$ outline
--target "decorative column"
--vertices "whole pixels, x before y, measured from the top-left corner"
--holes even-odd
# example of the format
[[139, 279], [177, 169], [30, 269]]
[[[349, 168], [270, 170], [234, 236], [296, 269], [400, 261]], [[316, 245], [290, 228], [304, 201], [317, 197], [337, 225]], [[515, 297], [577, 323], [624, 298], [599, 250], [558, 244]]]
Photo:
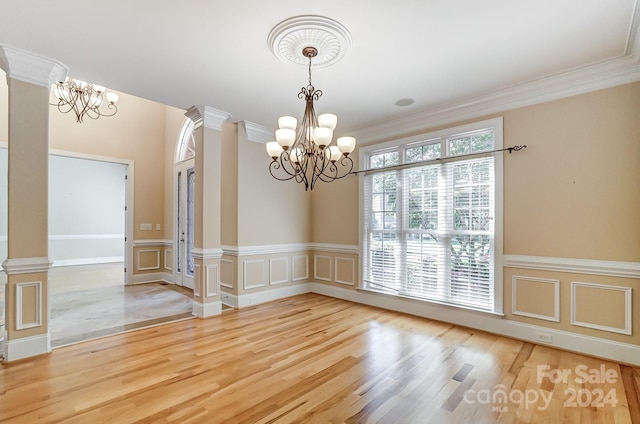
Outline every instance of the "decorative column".
[[222, 256], [220, 223], [221, 219], [221, 197], [222, 131], [224, 122], [231, 117], [225, 112], [204, 106], [191, 108], [184, 114], [194, 122], [195, 155], [194, 238], [194, 248], [191, 252], [195, 260], [193, 313], [200, 318], [221, 314], [222, 309], [220, 290], [220, 260]]
[[7, 276], [5, 321], [7, 336], [3, 351], [6, 362], [46, 353], [51, 350], [48, 323], [48, 271], [52, 263], [48, 255], [48, 201], [49, 101], [51, 84], [64, 79], [68, 69], [58, 62], [0, 44], [0, 65], [6, 73], [9, 93], [8, 148], [8, 257], [2, 264]]

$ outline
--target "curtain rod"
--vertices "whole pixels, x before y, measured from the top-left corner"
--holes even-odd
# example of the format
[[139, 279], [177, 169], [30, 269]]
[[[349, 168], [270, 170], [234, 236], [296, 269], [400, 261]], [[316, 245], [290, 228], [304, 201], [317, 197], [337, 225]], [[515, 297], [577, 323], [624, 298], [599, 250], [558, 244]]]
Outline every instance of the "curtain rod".
[[439, 162], [443, 163], [456, 160], [466, 157], [477, 157], [488, 156], [493, 153], [508, 151], [510, 155], [514, 151], [520, 151], [526, 149], [527, 145], [519, 145], [506, 148], [474, 153], [465, 154], [444, 158], [438, 158], [417, 162], [401, 164], [378, 168], [365, 169], [364, 170], [353, 171], [350, 173], [356, 175], [360, 173], [375, 173], [384, 171], [414, 167], [434, 162]]

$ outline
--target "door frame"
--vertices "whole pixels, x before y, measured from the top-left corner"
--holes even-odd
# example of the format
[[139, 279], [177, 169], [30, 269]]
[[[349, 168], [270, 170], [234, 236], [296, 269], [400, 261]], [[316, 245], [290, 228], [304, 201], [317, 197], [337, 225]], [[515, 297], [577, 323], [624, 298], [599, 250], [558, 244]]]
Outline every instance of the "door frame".
[[[179, 256], [183, 254], [179, 247], [180, 242], [180, 232], [178, 220], [180, 206], [178, 173], [183, 172], [186, 180], [187, 172], [190, 168], [195, 168], [195, 158], [192, 157], [174, 164], [173, 178], [174, 182], [173, 198], [174, 212], [172, 225], [173, 229], [173, 252], [175, 253], [173, 256], [173, 281], [175, 285], [190, 287], [184, 284], [185, 266], [183, 266], [182, 274], [178, 272], [178, 266]], [[185, 215], [187, 213], [185, 209]]]

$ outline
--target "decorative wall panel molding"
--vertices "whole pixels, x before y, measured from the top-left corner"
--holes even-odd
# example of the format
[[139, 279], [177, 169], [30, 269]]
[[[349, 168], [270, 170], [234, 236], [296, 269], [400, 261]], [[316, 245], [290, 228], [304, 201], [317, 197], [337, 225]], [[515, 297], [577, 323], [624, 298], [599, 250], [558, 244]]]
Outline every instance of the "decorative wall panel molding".
[[[137, 271], [158, 270], [160, 269], [160, 249], [141, 249], [137, 251]], [[146, 256], [151, 256], [151, 260], [155, 260], [155, 264], [149, 266], [141, 267], [143, 253], [145, 257]], [[154, 254], [156, 255], [149, 255]]]
[[219, 294], [219, 268], [217, 264], [213, 264], [209, 265], [206, 265], [206, 297], [211, 297], [215, 296]]
[[[536, 277], [518, 276], [514, 275], [512, 278], [512, 314], [556, 322], [560, 321], [560, 280], [538, 278]], [[553, 298], [549, 300], [553, 303], [554, 315], [546, 315], [529, 310], [527, 311], [518, 309], [518, 282], [527, 282], [541, 285], [542, 286], [552, 286], [553, 294]]]
[[[269, 261], [269, 281], [271, 285], [283, 284], [289, 282], [289, 257], [281, 257], [279, 258], [271, 258]], [[281, 272], [276, 272], [281, 269]]]
[[[571, 323], [572, 325], [628, 335], [632, 334], [632, 287], [604, 285], [600, 284], [579, 282], [571, 281]], [[604, 291], [595, 301], [599, 303], [606, 291], [620, 292], [620, 304], [612, 310], [619, 311], [623, 314], [624, 325], [620, 327], [616, 327], [599, 323], [594, 320], [590, 322], [580, 319], [579, 315], [587, 313], [594, 313], [594, 318], [610, 318], [610, 314], [603, 315], [601, 309], [597, 309], [586, 302], [580, 302], [578, 299], [580, 289], [591, 290], [600, 290]]]
[[165, 249], [164, 252], [164, 269], [170, 271], [172, 271], [173, 257], [173, 251], [170, 249]]
[[305, 280], [309, 278], [309, 255], [298, 255], [292, 257], [292, 281], [298, 281]]
[[331, 258], [330, 256], [314, 255], [314, 278], [318, 280], [327, 281], [332, 281]]
[[220, 285], [227, 288], [234, 289], [234, 261], [225, 259], [220, 259]]
[[[194, 290], [193, 288], [194, 297], [201, 297], [200, 287], [202, 282], [201, 275], [201, 268], [200, 264], [196, 263], [195, 265], [194, 263]], [[194, 299], [194, 303], [195, 305], [195, 301]]]
[[47, 272], [52, 265], [52, 260], [48, 257], [31, 257], [29, 258], [7, 258], [2, 264], [3, 269], [8, 275]]
[[[16, 284], [16, 330], [22, 330], [30, 328], [39, 327], [42, 325], [42, 281], [34, 281], [32, 282], [22, 282]], [[25, 321], [24, 316], [24, 301], [25, 293], [33, 290], [35, 299], [34, 312], [33, 320], [29, 321]]]
[[267, 284], [266, 269], [266, 259], [256, 259], [254, 260], [247, 260], [243, 261], [243, 285], [245, 289], [249, 289], [261, 287], [265, 286]]
[[[353, 258], [349, 258], [335, 257], [335, 282], [337, 283], [349, 285], [355, 285], [355, 261]], [[343, 279], [339, 276], [345, 276], [345, 271], [348, 277], [348, 278]]]

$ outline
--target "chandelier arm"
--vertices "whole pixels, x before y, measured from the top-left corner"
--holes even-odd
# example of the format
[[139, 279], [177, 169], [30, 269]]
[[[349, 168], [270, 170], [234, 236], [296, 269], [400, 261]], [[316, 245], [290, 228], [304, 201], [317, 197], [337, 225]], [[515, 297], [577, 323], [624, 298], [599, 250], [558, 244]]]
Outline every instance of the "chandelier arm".
[[[354, 163], [352, 159], [348, 156], [344, 156], [339, 160], [334, 163], [330, 162], [329, 166], [326, 167], [319, 176], [319, 179], [324, 182], [331, 182], [337, 179], [341, 179], [353, 173], [353, 169]], [[344, 173], [340, 172], [340, 167], [336, 166], [339, 164], [343, 167], [349, 167]], [[326, 169], [333, 173], [332, 175], [325, 173]]]

